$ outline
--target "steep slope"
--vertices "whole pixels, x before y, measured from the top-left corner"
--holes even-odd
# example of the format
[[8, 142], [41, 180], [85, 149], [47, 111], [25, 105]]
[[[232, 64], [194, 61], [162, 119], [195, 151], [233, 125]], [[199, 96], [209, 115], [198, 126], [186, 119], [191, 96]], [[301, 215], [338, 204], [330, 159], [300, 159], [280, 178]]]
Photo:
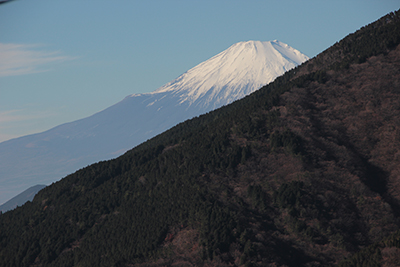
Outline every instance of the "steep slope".
[[169, 92], [179, 96], [180, 104], [187, 102], [190, 105], [194, 105], [203, 111], [208, 111], [230, 103], [251, 93], [272, 81], [283, 73], [308, 60], [308, 57], [296, 50], [285, 44], [275, 40], [275, 41], [266, 42], [254, 41], [242, 42], [235, 44], [226, 50], [193, 68], [176, 79], [155, 91], [155, 93]]
[[13, 209], [24, 204], [28, 201], [32, 201], [34, 197], [37, 193], [39, 191], [45, 187], [45, 185], [36, 185], [29, 188], [23, 192], [8, 201], [2, 205], [0, 205], [0, 212], [5, 212]]
[[266, 42], [251, 41], [238, 43], [210, 59], [198, 65], [171, 82], [151, 93], [131, 95], [120, 102], [90, 117], [62, 125], [45, 132], [15, 139], [0, 144], [0, 204], [33, 184], [41, 183], [49, 184], [74, 171], [95, 162], [116, 157], [135, 146], [181, 122], [232, 102], [256, 90], [273, 80], [278, 76], [308, 59], [305, 55], [287, 45], [277, 41]]
[[[400, 119], [398, 104], [400, 99], [400, 16], [400, 11], [389, 15], [351, 35], [320, 55], [243, 99], [203, 116], [187, 121], [140, 145], [115, 160], [97, 163], [81, 170], [42, 190], [33, 201], [13, 211], [0, 215], [0, 266], [278, 266], [395, 266], [399, 258], [400, 185], [399, 181]], [[322, 62], [318, 71], [311, 71], [321, 58], [329, 58], [332, 52], [341, 51], [348, 65], [336, 60]], [[358, 50], [354, 48], [367, 46], [374, 49]]]

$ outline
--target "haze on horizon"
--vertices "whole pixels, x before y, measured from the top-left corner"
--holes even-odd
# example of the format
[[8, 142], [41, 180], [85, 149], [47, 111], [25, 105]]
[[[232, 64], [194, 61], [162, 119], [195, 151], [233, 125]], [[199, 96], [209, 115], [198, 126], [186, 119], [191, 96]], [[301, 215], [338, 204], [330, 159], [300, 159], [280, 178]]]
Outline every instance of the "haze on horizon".
[[342, 1], [328, 2], [312, 1], [302, 2], [294, 1], [266, 2], [252, 1], [248, 2], [234, 1], [201, 2], [195, 1], [154, 1], [148, 2], [122, 1], [117, 4], [107, 1], [68, 1], [56, 2], [48, 0], [27, 1], [19, 0], [0, 5], [0, 116], [0, 142], [21, 136], [44, 131], [61, 124], [89, 116], [114, 104], [128, 95], [153, 91], [199, 63], [240, 41], [257, 40], [264, 41], [277, 39], [312, 57], [321, 52], [348, 34], [398, 8], [398, 1]]
[[258, 41], [249, 41], [236, 43], [222, 52], [199, 64], [157, 90], [150, 93], [133, 94], [112, 106], [89, 117], [69, 123], [63, 124], [52, 129], [41, 133], [10, 140], [6, 142], [0, 143], [0, 204], [33, 185], [38, 184], [50, 184], [69, 174], [94, 163], [115, 158], [143, 142], [182, 122], [238, 100], [262, 87], [287, 71], [308, 60], [308, 57], [297, 50], [279, 41], [262, 42]]

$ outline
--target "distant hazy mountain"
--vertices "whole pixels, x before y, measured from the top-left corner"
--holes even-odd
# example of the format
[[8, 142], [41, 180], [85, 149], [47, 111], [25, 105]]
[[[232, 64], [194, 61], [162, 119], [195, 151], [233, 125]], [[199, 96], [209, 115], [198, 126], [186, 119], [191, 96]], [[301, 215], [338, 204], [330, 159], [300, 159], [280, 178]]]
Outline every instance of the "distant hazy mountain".
[[[115, 159], [90, 165], [41, 190], [32, 201], [16, 209], [0, 215], [0, 267], [29, 266], [94, 266], [98, 267], [119, 266], [204, 266], [211, 267], [254, 266], [288, 266], [292, 267], [329, 266], [349, 267], [370, 266], [399, 266], [400, 234], [400, 10], [386, 16], [339, 41], [317, 56], [239, 101], [177, 125]], [[141, 98], [137, 96], [125, 99], [125, 104], [132, 100]], [[166, 98], [148, 107], [153, 107]]]
[[36, 194], [38, 192], [46, 186], [47, 185], [36, 185], [29, 188], [11, 199], [2, 205], [0, 205], [0, 211], [4, 213], [5, 212], [13, 209], [24, 204], [25, 202], [30, 201], [31, 201]]
[[191, 69], [174, 80], [151, 93], [130, 95], [118, 103], [104, 110], [89, 117], [69, 123], [64, 124], [44, 132], [15, 139], [0, 143], [0, 204], [33, 184], [49, 184], [78, 169], [95, 162], [116, 157], [135, 146], [170, 128], [178, 123], [220, 107], [248, 95], [287, 71], [307, 60], [309, 58], [292, 47], [278, 41], [261, 42], [257, 40], [237, 43], [215, 56]]

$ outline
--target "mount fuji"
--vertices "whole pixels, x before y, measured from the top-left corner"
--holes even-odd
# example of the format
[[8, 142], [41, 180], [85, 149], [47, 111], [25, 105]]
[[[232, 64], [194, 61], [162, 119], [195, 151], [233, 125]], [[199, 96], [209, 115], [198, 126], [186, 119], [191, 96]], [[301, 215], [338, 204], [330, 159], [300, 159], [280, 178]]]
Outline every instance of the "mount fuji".
[[189, 70], [174, 80], [150, 93], [136, 94], [128, 96], [120, 102], [87, 118], [60, 125], [47, 131], [14, 139], [0, 143], [0, 204], [35, 184], [49, 184], [76, 170], [94, 162], [115, 158], [135, 146], [183, 121], [228, 104], [249, 94], [272, 81], [279, 76], [310, 58], [286, 44], [275, 40], [266, 42], [256, 41], [239, 42], [213, 57]]

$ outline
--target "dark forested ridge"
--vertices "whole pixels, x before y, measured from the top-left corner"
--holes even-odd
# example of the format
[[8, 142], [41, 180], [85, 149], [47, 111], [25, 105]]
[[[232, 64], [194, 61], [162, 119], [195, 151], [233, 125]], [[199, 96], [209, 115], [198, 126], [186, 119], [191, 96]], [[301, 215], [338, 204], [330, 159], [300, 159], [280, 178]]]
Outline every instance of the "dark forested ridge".
[[37, 193], [39, 191], [45, 187], [47, 186], [45, 185], [36, 185], [29, 188], [16, 196], [0, 206], [0, 212], [5, 212], [14, 209], [18, 206], [21, 206], [28, 201], [31, 201]]
[[210, 113], [185, 122], [133, 149], [115, 160], [93, 164], [40, 191], [33, 201], [0, 216], [0, 266], [334, 266], [397, 266], [400, 261], [400, 50], [400, 14], [396, 11], [350, 35], [321, 54], [244, 99]]

